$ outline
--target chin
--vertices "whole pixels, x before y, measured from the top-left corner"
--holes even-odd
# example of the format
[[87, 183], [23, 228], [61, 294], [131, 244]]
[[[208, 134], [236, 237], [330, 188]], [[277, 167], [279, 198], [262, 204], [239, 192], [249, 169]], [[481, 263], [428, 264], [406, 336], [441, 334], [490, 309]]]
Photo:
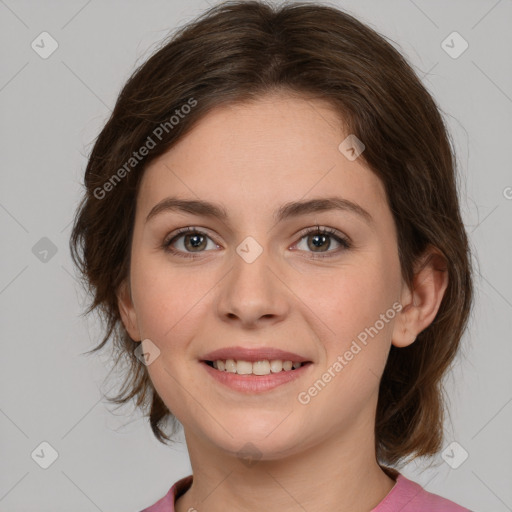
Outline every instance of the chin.
[[231, 456], [248, 461], [248, 467], [251, 461], [262, 460], [276, 460], [284, 458], [296, 452], [301, 445], [300, 440], [295, 437], [291, 436], [289, 432], [281, 432], [281, 434], [286, 434], [285, 438], [276, 431], [272, 433], [272, 428], [264, 431], [258, 431], [252, 428], [250, 431], [239, 429], [237, 434], [233, 438], [225, 433], [221, 439], [211, 439], [211, 442]]

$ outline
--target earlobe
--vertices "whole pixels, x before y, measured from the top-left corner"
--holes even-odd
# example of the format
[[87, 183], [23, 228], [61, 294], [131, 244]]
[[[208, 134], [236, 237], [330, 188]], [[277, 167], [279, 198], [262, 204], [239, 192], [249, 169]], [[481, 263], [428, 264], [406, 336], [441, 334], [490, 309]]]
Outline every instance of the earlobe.
[[141, 341], [136, 314], [132, 299], [130, 290], [127, 281], [124, 281], [120, 286], [117, 293], [117, 300], [121, 318], [124, 326], [130, 337], [135, 341]]
[[409, 346], [415, 341], [418, 334], [428, 327], [435, 319], [448, 284], [448, 271], [444, 255], [436, 247], [429, 246], [428, 250], [422, 256], [413, 280], [413, 291], [405, 285], [405, 304], [398, 317], [394, 327], [392, 342], [393, 346], [402, 347]]

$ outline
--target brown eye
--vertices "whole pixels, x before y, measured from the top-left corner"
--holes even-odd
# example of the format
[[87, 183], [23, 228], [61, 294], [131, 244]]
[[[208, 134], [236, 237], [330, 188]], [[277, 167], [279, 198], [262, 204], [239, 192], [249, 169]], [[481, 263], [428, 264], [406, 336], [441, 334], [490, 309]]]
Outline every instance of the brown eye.
[[206, 252], [205, 250], [208, 246], [208, 241], [211, 240], [214, 248], [218, 247], [207, 234], [192, 227], [188, 227], [179, 230], [177, 234], [164, 242], [163, 247], [166, 251], [180, 256], [192, 258], [197, 257], [196, 253]]
[[[335, 230], [331, 228], [321, 228], [318, 226], [314, 228], [301, 233], [301, 240], [307, 239], [306, 248], [301, 249], [297, 243], [297, 247], [301, 250], [310, 251], [314, 253], [313, 258], [317, 258], [330, 257], [339, 253], [341, 250], [328, 250], [332, 247], [332, 239], [344, 249], [349, 249], [351, 245], [347, 238], [344, 237]], [[327, 253], [325, 256], [321, 253]]]

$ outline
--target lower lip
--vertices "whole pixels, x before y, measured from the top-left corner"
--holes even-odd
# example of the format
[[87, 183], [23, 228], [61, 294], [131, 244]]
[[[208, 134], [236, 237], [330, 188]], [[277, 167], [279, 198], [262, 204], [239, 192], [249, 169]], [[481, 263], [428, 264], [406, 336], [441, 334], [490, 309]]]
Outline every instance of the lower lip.
[[256, 375], [241, 375], [225, 371], [221, 371], [214, 368], [203, 362], [200, 363], [212, 377], [222, 384], [237, 391], [247, 393], [255, 393], [267, 391], [297, 379], [304, 375], [309, 369], [312, 363], [304, 364], [295, 370], [283, 371], [260, 376]]

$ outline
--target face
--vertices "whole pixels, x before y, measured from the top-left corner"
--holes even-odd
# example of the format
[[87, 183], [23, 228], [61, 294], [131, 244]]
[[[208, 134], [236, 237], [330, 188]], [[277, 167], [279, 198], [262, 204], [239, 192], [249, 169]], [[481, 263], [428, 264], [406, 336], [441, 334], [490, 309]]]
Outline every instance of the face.
[[[131, 258], [130, 282], [131, 296], [119, 294], [122, 319], [131, 337], [160, 354], [146, 367], [157, 392], [187, 431], [224, 453], [236, 453], [247, 442], [253, 442], [266, 460], [281, 457], [317, 444], [334, 435], [356, 436], [360, 425], [373, 425], [379, 383], [391, 344], [398, 331], [399, 311], [403, 291], [395, 226], [382, 183], [358, 158], [350, 159], [338, 147], [346, 137], [337, 114], [326, 103], [285, 96], [268, 96], [253, 103], [219, 108], [202, 119], [178, 144], [147, 167], [138, 194]], [[308, 361], [294, 378], [271, 389], [242, 391], [218, 380], [203, 360], [213, 350], [237, 347], [252, 349], [271, 348], [291, 352]], [[226, 213], [225, 219], [203, 210], [173, 208], [168, 198], [214, 203]], [[337, 198], [339, 206], [352, 204], [353, 208], [300, 207], [290, 208], [290, 204]], [[238, 379], [256, 379], [242, 374]]]

